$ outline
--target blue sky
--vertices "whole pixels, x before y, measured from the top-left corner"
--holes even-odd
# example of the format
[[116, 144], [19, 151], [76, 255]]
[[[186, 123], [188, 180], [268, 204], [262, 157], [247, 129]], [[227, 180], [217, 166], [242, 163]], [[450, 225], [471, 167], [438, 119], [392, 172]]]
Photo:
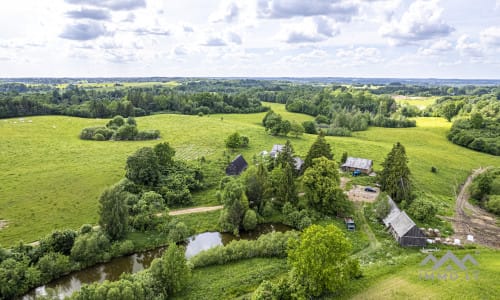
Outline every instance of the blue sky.
[[243, 1], [219, 0], [184, 0], [180, 1], [140, 0], [18, 0], [4, 2], [0, 15], [0, 77], [44, 77], [173, 76], [288, 76], [301, 77], [318, 76], [444, 78], [500, 78], [500, 0], [419, 0], [415, 1], [393, 0], [247, 0]]

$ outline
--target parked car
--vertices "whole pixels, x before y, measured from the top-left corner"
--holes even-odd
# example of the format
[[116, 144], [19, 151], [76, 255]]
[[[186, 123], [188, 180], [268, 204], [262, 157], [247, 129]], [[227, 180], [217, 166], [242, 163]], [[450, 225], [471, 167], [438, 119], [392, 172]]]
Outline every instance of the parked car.
[[368, 186], [367, 188], [366, 186], [364, 190], [367, 192], [376, 193], [377, 191], [373, 188]]

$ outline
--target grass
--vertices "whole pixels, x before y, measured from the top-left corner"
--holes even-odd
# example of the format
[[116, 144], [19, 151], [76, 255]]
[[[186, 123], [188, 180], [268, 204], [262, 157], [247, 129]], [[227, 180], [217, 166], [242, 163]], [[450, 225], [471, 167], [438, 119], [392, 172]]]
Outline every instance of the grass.
[[437, 97], [433, 96], [435, 97], [416, 97], [400, 98], [396, 98], [396, 102], [401, 105], [406, 104], [416, 106], [420, 109], [422, 110], [436, 102]]
[[[232, 158], [241, 152], [250, 164], [253, 157], [263, 150], [270, 150], [273, 144], [286, 142], [286, 138], [271, 136], [265, 133], [261, 123], [264, 113], [247, 114], [212, 115], [203, 117], [180, 115], [156, 115], [136, 118], [140, 129], [159, 129], [163, 137], [157, 141], [111, 142], [82, 141], [77, 137], [83, 127], [104, 125], [108, 120], [88, 119], [60, 116], [25, 117], [25, 122], [15, 119], [0, 120], [0, 215], [0, 219], [8, 222], [7, 227], [0, 230], [0, 245], [10, 246], [22, 239], [26, 242], [34, 241], [55, 229], [78, 228], [84, 223], [96, 224], [98, 217], [98, 198], [103, 189], [123, 178], [126, 158], [140, 147], [152, 146], [159, 142], [168, 141], [176, 150], [176, 158], [191, 160], [204, 156], [210, 160], [220, 159], [224, 150], [224, 140], [230, 133], [237, 131], [250, 137], [250, 147], [230, 153]], [[444, 213], [452, 213], [454, 192], [460, 183], [464, 181], [470, 171], [480, 166], [498, 165], [498, 157], [473, 151], [453, 144], [444, 138], [451, 124], [440, 118], [417, 118], [417, 128], [396, 129], [371, 128], [367, 131], [355, 133], [353, 137], [326, 137], [338, 159], [345, 150], [352, 156], [374, 159], [375, 170], [380, 170], [380, 164], [395, 142], [400, 141], [406, 148], [417, 189], [445, 204]], [[307, 134], [300, 138], [290, 138], [296, 153], [304, 157], [316, 136]], [[285, 118], [300, 122], [313, 119], [309, 116], [286, 112], [284, 105], [265, 103]], [[216, 203], [213, 190], [194, 196], [196, 205], [202, 205]], [[437, 173], [430, 173], [431, 165], [439, 168]]]
[[[355, 280], [341, 298], [346, 299], [496, 299], [500, 293], [500, 287], [498, 283], [498, 272], [500, 268], [499, 251], [484, 249], [477, 250], [453, 250], [454, 254], [461, 260], [468, 252], [479, 262], [477, 268], [470, 264], [466, 264], [469, 270], [478, 271], [470, 274], [477, 274], [477, 279], [466, 280], [465, 273], [454, 267], [459, 277], [455, 280], [434, 280], [422, 278], [421, 272], [425, 271], [430, 272], [432, 267], [419, 266], [426, 255], [419, 253], [408, 256], [395, 265], [388, 265], [386, 261], [381, 261], [363, 268], [364, 277], [359, 280]], [[434, 254], [438, 259], [447, 252], [442, 250], [439, 254]]]
[[240, 296], [253, 292], [263, 280], [273, 279], [287, 272], [286, 259], [255, 258], [241, 261], [220, 266], [212, 266], [193, 270], [192, 283], [183, 291], [172, 299], [234, 299]]

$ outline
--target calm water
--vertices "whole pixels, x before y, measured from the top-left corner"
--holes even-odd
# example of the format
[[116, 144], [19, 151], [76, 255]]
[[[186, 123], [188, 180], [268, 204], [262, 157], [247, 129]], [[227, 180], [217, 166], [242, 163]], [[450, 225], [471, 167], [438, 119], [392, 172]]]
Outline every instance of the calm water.
[[[153, 259], [161, 256], [165, 248], [161, 247], [153, 250], [113, 259], [107, 263], [101, 264], [79, 271], [70, 274], [60, 278], [48, 284], [39, 287], [31, 291], [22, 298], [24, 300], [30, 300], [42, 295], [62, 299], [67, 296], [80, 289], [83, 284], [87, 284], [95, 282], [102, 282], [105, 280], [113, 281], [118, 280], [122, 273], [135, 273], [149, 267]], [[242, 233], [239, 238], [231, 234], [215, 232], [206, 232], [190, 237], [187, 242], [186, 251], [186, 258], [189, 258], [204, 250], [220, 245], [225, 245], [233, 240], [246, 239], [257, 239], [260, 235], [274, 231], [284, 232], [290, 230], [288, 226], [280, 224], [259, 224], [254, 232]]]

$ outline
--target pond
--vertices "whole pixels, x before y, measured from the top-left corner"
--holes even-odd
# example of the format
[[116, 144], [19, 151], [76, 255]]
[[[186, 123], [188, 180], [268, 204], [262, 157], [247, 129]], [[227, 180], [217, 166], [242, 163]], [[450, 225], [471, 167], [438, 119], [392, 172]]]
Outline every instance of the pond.
[[[26, 300], [36, 299], [39, 296], [48, 296], [61, 299], [80, 289], [83, 284], [87, 284], [95, 282], [102, 282], [105, 280], [113, 281], [118, 280], [122, 273], [135, 273], [148, 268], [153, 260], [161, 256], [165, 248], [161, 247], [156, 249], [113, 259], [106, 263], [96, 265], [83, 270], [72, 273], [32, 290], [21, 299]], [[244, 239], [251, 240], [257, 239], [260, 235], [274, 231], [284, 232], [292, 229], [286, 225], [278, 224], [259, 224], [254, 231], [241, 233], [239, 237], [227, 233], [211, 232], [207, 232], [195, 235], [189, 238], [186, 243], [186, 258], [189, 258], [204, 250], [220, 245], [225, 245], [234, 240]]]

